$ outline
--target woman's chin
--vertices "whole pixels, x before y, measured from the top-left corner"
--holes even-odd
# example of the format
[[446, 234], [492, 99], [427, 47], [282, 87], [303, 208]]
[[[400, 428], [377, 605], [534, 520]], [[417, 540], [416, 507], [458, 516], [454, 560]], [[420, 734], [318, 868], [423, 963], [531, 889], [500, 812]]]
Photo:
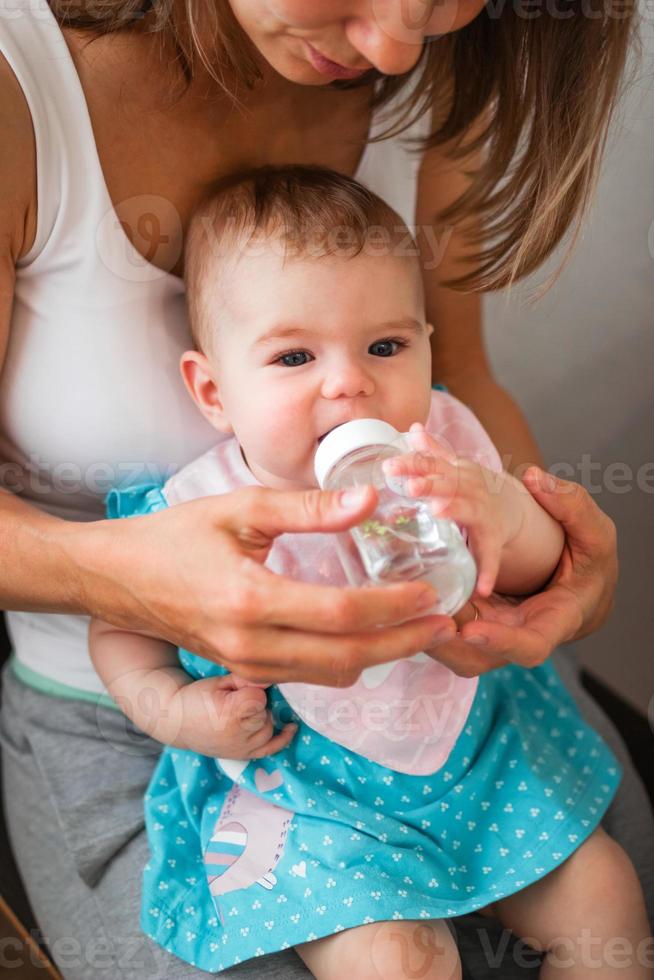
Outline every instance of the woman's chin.
[[307, 86], [324, 87], [330, 85], [335, 79], [321, 74], [307, 61], [289, 54], [287, 54], [277, 59], [269, 62], [270, 66], [280, 75], [291, 83]]
[[295, 38], [278, 38], [275, 42], [265, 45], [257, 45], [261, 62], [265, 62], [264, 75], [267, 67], [288, 81], [296, 84], [308, 86], [323, 87], [331, 84], [336, 79], [328, 75], [321, 74], [311, 63], [305, 55], [305, 45], [297, 43], [299, 39]]

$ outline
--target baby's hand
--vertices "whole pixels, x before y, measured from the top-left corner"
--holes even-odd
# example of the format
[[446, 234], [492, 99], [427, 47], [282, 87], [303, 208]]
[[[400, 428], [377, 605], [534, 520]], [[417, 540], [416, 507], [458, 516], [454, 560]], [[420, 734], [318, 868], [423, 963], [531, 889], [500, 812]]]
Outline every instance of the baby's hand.
[[478, 573], [476, 591], [479, 596], [488, 596], [492, 593], [499, 571], [503, 547], [513, 539], [520, 529], [520, 514], [512, 510], [503, 491], [504, 476], [487, 469], [471, 460], [458, 457], [432, 437], [420, 423], [411, 426], [409, 437], [414, 452], [386, 460], [382, 466], [386, 475], [403, 477], [403, 489], [409, 496], [433, 498], [433, 507], [435, 515], [449, 518], [467, 529], [469, 545], [477, 563]]
[[267, 708], [266, 685], [250, 685], [231, 674], [224, 676], [207, 678], [191, 682], [176, 692], [180, 703], [174, 707], [180, 712], [177, 745], [207, 756], [234, 759], [255, 759], [276, 753], [290, 743], [297, 729], [297, 724], [287, 723], [276, 736], [271, 715]]

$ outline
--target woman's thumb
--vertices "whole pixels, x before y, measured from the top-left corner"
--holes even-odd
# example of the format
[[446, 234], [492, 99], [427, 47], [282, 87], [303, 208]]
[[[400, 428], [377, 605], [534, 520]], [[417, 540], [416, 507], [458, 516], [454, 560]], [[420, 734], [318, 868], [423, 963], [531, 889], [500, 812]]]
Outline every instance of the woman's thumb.
[[607, 519], [605, 515], [592, 499], [586, 489], [577, 483], [559, 478], [533, 465], [526, 472], [523, 478], [523, 483], [538, 502], [555, 520], [560, 522], [567, 530], [577, 532], [577, 536], [589, 537], [602, 528]]
[[254, 494], [246, 492], [241, 498], [242, 505], [237, 520], [241, 524], [238, 529], [241, 537], [246, 529], [249, 541], [258, 536], [270, 540], [282, 533], [315, 532], [335, 532], [349, 528], [363, 520], [373, 512], [377, 502], [377, 494], [371, 486], [363, 486], [343, 491], [322, 491], [318, 489], [310, 489], [302, 491], [285, 491], [266, 489], [258, 490]]

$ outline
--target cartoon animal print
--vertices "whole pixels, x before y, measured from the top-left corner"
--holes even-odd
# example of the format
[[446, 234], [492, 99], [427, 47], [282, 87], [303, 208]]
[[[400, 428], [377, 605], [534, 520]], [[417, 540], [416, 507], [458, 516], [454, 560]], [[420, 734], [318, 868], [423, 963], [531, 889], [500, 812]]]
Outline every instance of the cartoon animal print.
[[223, 918], [217, 898], [231, 891], [242, 889], [256, 883], [267, 889], [272, 889], [278, 880], [273, 872], [283, 853], [293, 812], [264, 800], [238, 785], [234, 785], [228, 794], [204, 854], [204, 863], [210, 890], [222, 922]]

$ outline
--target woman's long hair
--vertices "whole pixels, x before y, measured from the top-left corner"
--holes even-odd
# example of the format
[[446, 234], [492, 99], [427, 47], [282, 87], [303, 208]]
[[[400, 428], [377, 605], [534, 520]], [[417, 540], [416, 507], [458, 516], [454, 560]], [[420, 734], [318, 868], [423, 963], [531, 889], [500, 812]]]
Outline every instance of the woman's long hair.
[[[375, 79], [373, 109], [398, 95], [401, 105], [397, 117], [378, 140], [403, 131], [417, 116], [436, 107], [437, 126], [415, 151], [439, 146], [464, 168], [473, 158], [482, 162], [470, 170], [466, 192], [433, 219], [439, 227], [461, 223], [469, 230], [467, 272], [447, 284], [457, 289], [483, 291], [504, 287], [538, 268], [570, 229], [573, 242], [593, 192], [635, 25], [635, 0], [489, 0], [478, 16], [463, 29], [426, 42], [420, 59], [410, 75], [421, 75], [406, 101], [399, 94], [410, 78], [369, 72], [360, 81], [332, 83], [337, 88], [358, 87]], [[87, 30], [96, 36], [129, 29], [157, 30], [176, 52], [182, 81], [189, 82], [201, 64], [232, 98], [234, 79], [250, 88], [260, 76], [255, 50], [224, 0], [64, 0], [48, 0], [61, 26]]]

